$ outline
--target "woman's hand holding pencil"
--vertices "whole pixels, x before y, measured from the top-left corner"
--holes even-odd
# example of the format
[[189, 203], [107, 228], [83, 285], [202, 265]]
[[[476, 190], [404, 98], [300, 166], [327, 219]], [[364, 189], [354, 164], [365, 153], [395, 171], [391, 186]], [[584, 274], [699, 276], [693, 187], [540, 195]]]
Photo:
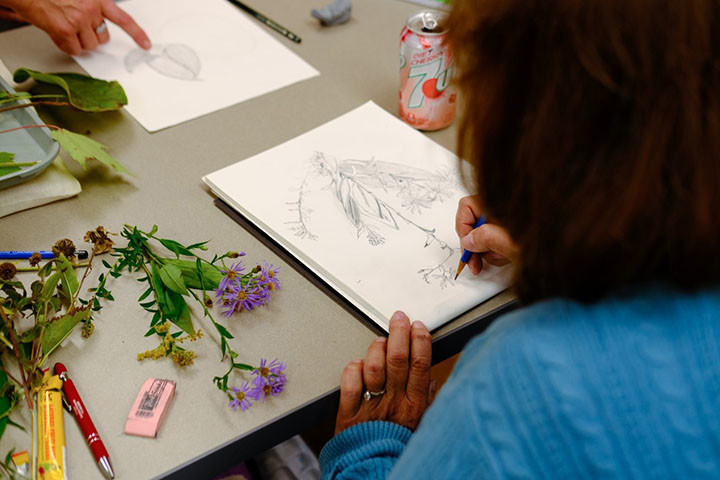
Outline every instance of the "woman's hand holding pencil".
[[[479, 195], [463, 197], [459, 203], [456, 215], [456, 231], [461, 240], [462, 248], [470, 252], [478, 253], [481, 255], [471, 255], [466, 265], [475, 276], [482, 271], [483, 260], [492, 265], [501, 266], [511, 262], [518, 256], [518, 249], [512, 241], [508, 232], [497, 224], [483, 223], [476, 228], [477, 221], [483, 216]], [[458, 275], [464, 265], [462, 261], [458, 269]]]

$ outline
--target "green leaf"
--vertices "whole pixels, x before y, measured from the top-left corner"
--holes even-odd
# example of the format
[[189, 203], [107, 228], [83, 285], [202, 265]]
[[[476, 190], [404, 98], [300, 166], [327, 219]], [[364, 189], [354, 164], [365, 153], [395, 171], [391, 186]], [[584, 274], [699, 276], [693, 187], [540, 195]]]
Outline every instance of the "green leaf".
[[79, 134], [74, 133], [64, 129], [51, 129], [51, 137], [56, 140], [81, 166], [84, 170], [86, 160], [90, 159], [94, 159], [119, 172], [131, 175], [133, 174], [105, 151], [108, 147], [92, 139]]
[[[5, 152], [0, 152], [0, 163], [14, 163], [13, 159], [15, 155], [13, 153]], [[20, 170], [22, 167], [9, 166], [11, 167], [0, 167], [0, 177]]]
[[42, 329], [40, 325], [36, 325], [22, 333], [20, 337], [20, 343], [31, 343], [39, 336]]
[[166, 247], [169, 250], [179, 255], [184, 255], [193, 256], [192, 252], [178, 242], [174, 240], [170, 239], [158, 239], [162, 245]]
[[49, 277], [47, 279], [44, 287], [42, 299], [43, 302], [50, 300], [53, 295], [62, 275], [62, 271], [56, 271]]
[[219, 284], [223, 277], [222, 272], [214, 265], [202, 262], [201, 266], [202, 278], [202, 284], [198, 271], [196, 261], [177, 259], [172, 259], [160, 258], [164, 265], [173, 265], [181, 270], [183, 279], [186, 287], [191, 289], [210, 290], [218, 288]]
[[[0, 418], [0, 437], [2, 437], [8, 423], [9, 418], [7, 416]], [[4, 400], [8, 400], [4, 398], [0, 400], [0, 401]]]
[[160, 308], [163, 309], [167, 309], [167, 301], [165, 291], [165, 287], [160, 279], [159, 270], [156, 263], [153, 262], [151, 267], [152, 273], [150, 277], [150, 282], [155, 292], [156, 297]]
[[165, 264], [159, 271], [160, 278], [165, 285], [171, 290], [182, 295], [187, 295], [188, 293], [186, 286], [183, 279], [181, 270], [177, 267], [171, 264]]
[[60, 253], [57, 260], [57, 267], [61, 274], [61, 281], [64, 288], [71, 298], [73, 298], [79, 287], [79, 285], [74, 268], [64, 254]]
[[233, 363], [233, 368], [240, 369], [238, 370], [252, 371], [256, 369], [252, 366], [246, 364], [238, 363]]
[[190, 335], [194, 336], [195, 332], [192, 321], [189, 309], [183, 297], [179, 294], [173, 291], [168, 291], [167, 294], [168, 300], [168, 304], [172, 303], [176, 310], [175, 315], [169, 318], [171, 322]]
[[234, 338], [224, 326], [214, 321], [214, 325], [222, 337], [229, 338], [231, 339]]
[[203, 250], [207, 250], [206, 244], [210, 241], [203, 241], [205, 242], [201, 242], [189, 245], [187, 247], [188, 250], [198, 249]]
[[88, 112], [99, 112], [116, 110], [127, 104], [127, 97], [123, 88], [117, 81], [107, 81], [76, 73], [44, 73], [24, 68], [20, 68], [14, 71], [14, 81], [20, 83], [32, 77], [36, 82], [57, 86], [67, 93], [68, 100], [75, 108]]
[[53, 350], [58, 347], [71, 332], [80, 321], [86, 321], [91, 315], [93, 311], [89, 308], [76, 309], [73, 313], [68, 313], [59, 318], [47, 324], [41, 343], [44, 359], [48, 357]]

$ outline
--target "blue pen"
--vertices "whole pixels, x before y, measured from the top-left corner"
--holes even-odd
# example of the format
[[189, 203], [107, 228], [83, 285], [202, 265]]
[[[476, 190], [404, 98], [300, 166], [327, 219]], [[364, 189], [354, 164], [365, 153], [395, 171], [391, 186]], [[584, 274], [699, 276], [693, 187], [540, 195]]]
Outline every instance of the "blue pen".
[[[465, 267], [474, 252], [468, 251], [470, 250], [465, 249], [461, 257], [457, 270], [456, 274], [455, 279], [457, 279], [459, 275]], [[475, 229], [483, 225], [486, 221], [486, 217], [483, 213], [476, 221], [473, 228]]]
[[[10, 251], [0, 251], [0, 259], [28, 259], [36, 252], [40, 253], [42, 259], [50, 259], [55, 257], [52, 251], [16, 251], [12, 250]], [[88, 252], [85, 250], [76, 250], [75, 255], [80, 259], [88, 259]]]

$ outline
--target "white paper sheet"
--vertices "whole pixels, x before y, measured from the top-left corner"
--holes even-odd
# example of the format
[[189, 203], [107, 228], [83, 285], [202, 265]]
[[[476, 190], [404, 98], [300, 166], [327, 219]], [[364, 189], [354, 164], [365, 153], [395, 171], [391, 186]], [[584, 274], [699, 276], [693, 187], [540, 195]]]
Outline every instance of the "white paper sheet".
[[91, 75], [103, 79], [119, 81], [126, 91], [129, 101], [127, 109], [147, 131], [153, 132], [186, 121], [318, 75], [317, 71], [280, 42], [291, 42], [272, 31], [225, 0], [128, 0], [120, 4], [147, 33], [154, 45], [150, 52], [143, 51], [118, 27], [107, 21], [111, 41], [94, 51], [74, 58]]
[[389, 318], [395, 310], [403, 310], [414, 320], [421, 320], [432, 330], [504, 289], [508, 283], [510, 270], [491, 268], [476, 278], [467, 270], [457, 281], [453, 280], [461, 252], [453, 226], [458, 200], [466, 194], [458, 177], [456, 156], [374, 104], [370, 102], [316, 129], [260, 154], [207, 175], [203, 179], [217, 195], [267, 233], [387, 331]]

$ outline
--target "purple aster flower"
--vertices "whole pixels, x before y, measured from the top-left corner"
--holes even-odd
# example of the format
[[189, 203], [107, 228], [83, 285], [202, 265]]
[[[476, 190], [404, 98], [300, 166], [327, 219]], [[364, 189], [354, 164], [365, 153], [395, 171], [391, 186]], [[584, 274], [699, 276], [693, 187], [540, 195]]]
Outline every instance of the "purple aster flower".
[[287, 382], [287, 378], [284, 372], [286, 367], [284, 363], [275, 358], [271, 363], [266, 359], [262, 358], [260, 362], [260, 366], [251, 373], [256, 376], [252, 382], [253, 387], [250, 394], [255, 400], [260, 400], [264, 402], [267, 395], [278, 396], [284, 389], [284, 387]]
[[258, 306], [263, 305], [265, 302], [264, 296], [256, 291], [256, 290], [249, 282], [244, 286], [238, 282], [231, 290], [228, 295], [234, 298], [234, 310], [238, 312], [245, 310], [251, 310]]
[[220, 270], [224, 277], [220, 282], [218, 288], [215, 292], [225, 292], [230, 287], [238, 282], [239, 277], [242, 273], [245, 267], [241, 261], [236, 262], [238, 263], [233, 264], [226, 270]]
[[277, 275], [280, 267], [275, 267], [271, 264], [265, 261], [260, 273], [258, 283], [263, 286], [266, 290], [271, 291], [279, 289], [280, 284]]
[[280, 375], [270, 374], [267, 378], [259, 375], [252, 381], [252, 390], [247, 394], [255, 400], [264, 402], [268, 395], [277, 396], [283, 391], [288, 379], [284, 374]]
[[230, 388], [234, 393], [236, 398], [230, 402], [229, 406], [236, 410], [237, 410], [238, 406], [241, 408], [241, 411], [245, 411], [252, 406], [248, 398], [253, 398], [251, 394], [249, 383], [245, 381], [240, 386], [240, 388], [232, 387]]
[[252, 374], [261, 377], [267, 378], [273, 375], [277, 377], [281, 376], [285, 376], [284, 372], [286, 365], [282, 362], [277, 359], [277, 358], [268, 364], [268, 360], [264, 358], [261, 358], [260, 365], [257, 369], [253, 370]]
[[284, 387], [287, 382], [287, 377], [284, 375], [280, 375], [276, 376], [271, 376], [270, 378], [271, 396], [278, 396], [284, 389]]
[[218, 296], [222, 296], [221, 306], [224, 310], [222, 313], [224, 316], [229, 318], [235, 311], [238, 301], [237, 296], [231, 294], [231, 292], [224, 292]]

